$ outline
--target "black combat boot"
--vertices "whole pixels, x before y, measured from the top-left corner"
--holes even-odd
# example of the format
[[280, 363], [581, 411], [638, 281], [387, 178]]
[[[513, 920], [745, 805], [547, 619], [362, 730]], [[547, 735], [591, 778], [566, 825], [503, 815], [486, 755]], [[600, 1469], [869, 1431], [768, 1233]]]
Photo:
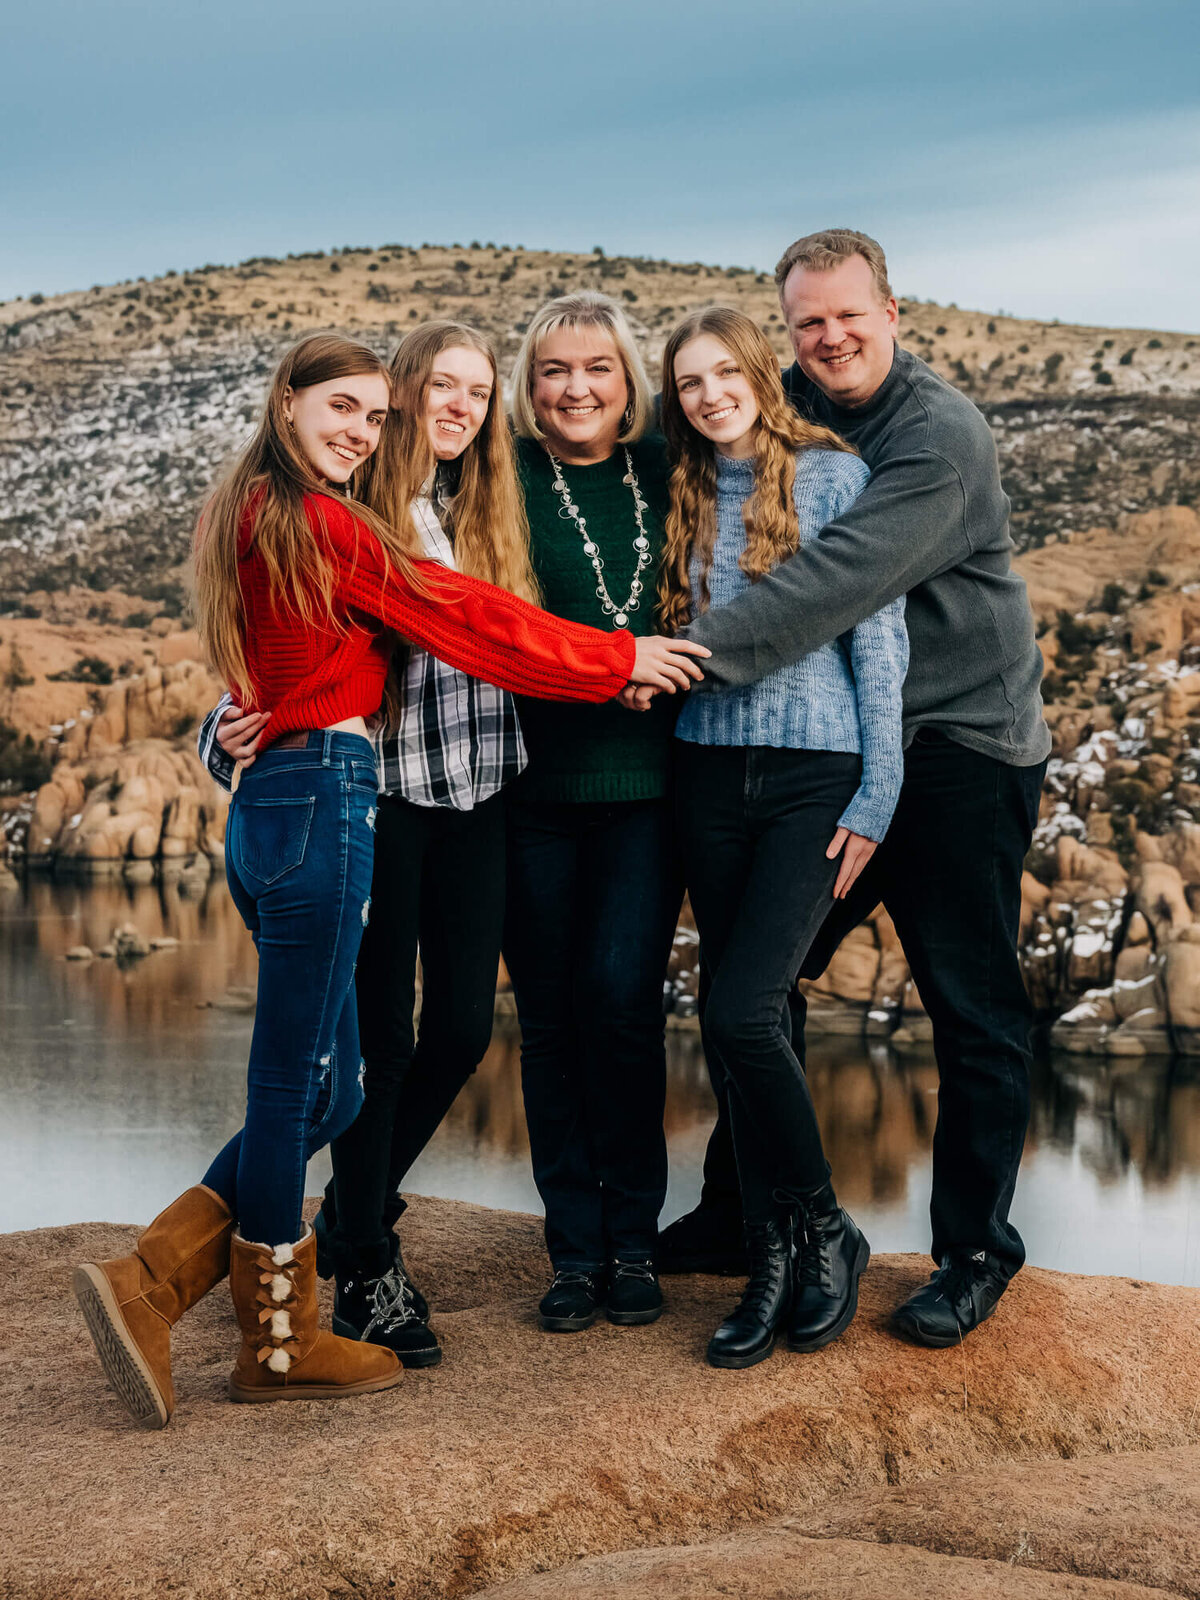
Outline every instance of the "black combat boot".
[[778, 1329], [787, 1317], [792, 1282], [790, 1223], [782, 1219], [761, 1224], [746, 1224], [745, 1243], [750, 1263], [750, 1275], [745, 1290], [732, 1315], [719, 1326], [709, 1343], [707, 1357], [710, 1364], [723, 1368], [742, 1369], [763, 1361], [772, 1353]]
[[814, 1351], [833, 1341], [848, 1327], [857, 1310], [859, 1280], [870, 1258], [870, 1246], [848, 1214], [838, 1206], [832, 1187], [828, 1182], [815, 1194], [798, 1200], [792, 1297], [788, 1320], [788, 1349], [804, 1352]]
[[337, 1335], [391, 1348], [405, 1368], [429, 1367], [441, 1361], [442, 1352], [436, 1337], [414, 1307], [408, 1279], [394, 1263], [391, 1244], [386, 1238], [367, 1248], [349, 1249], [335, 1239], [331, 1240], [336, 1286], [332, 1324]]

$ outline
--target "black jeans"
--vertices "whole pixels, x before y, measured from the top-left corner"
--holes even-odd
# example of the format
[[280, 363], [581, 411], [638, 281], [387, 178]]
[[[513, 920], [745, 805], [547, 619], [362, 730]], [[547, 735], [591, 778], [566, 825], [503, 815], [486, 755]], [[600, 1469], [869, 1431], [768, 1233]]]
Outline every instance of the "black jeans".
[[509, 882], [504, 951], [513, 984], [522, 1034], [522, 1082], [534, 1177], [545, 1208], [547, 1246], [554, 1269], [599, 1269], [610, 1259], [651, 1259], [668, 1176], [663, 1118], [665, 1096], [664, 975], [683, 894], [668, 799], [606, 803], [509, 804]]
[[[1013, 767], [960, 745], [932, 730], [922, 730], [907, 750], [905, 777], [899, 805], [887, 837], [845, 901], [837, 902], [801, 968], [800, 977], [815, 978], [822, 973], [843, 937], [882, 901], [895, 925], [932, 1026], [940, 1081], [933, 1159], [931, 1213], [933, 1258], [940, 1263], [948, 1252], [987, 1250], [1010, 1277], [1025, 1261], [1024, 1245], [1008, 1217], [1028, 1124], [1031, 1008], [1021, 973], [1017, 948], [1022, 867], [1036, 821], [1045, 766]], [[737, 1204], [737, 1172], [724, 1105], [705, 1156], [705, 1204]]]
[[[504, 796], [496, 795], [470, 811], [417, 806], [397, 796], [379, 796], [371, 918], [363, 936], [355, 981], [363, 1063], [364, 1107], [358, 1119], [332, 1146], [337, 1239], [351, 1248], [365, 1247], [387, 1234], [395, 1215], [388, 1202], [489, 1047], [503, 922], [505, 883]], [[415, 973], [418, 947], [422, 965], [422, 1008], [414, 1046]]]
[[778, 1214], [777, 1190], [796, 1197], [820, 1188], [829, 1176], [818, 1124], [803, 1069], [792, 1049], [788, 999], [803, 960], [833, 906], [832, 891], [839, 864], [824, 854], [861, 779], [861, 758], [854, 754], [789, 749], [710, 746], [677, 742], [677, 809], [684, 868], [705, 963], [704, 1047], [711, 1074], [727, 1105], [746, 1222], [760, 1225]]

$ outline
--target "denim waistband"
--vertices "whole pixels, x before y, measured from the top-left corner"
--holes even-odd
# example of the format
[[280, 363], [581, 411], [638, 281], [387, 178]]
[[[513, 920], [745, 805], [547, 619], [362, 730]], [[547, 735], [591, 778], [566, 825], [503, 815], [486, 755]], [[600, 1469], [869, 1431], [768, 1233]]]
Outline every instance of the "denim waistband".
[[318, 730], [309, 732], [303, 745], [297, 744], [285, 747], [269, 746], [258, 758], [259, 762], [275, 759], [282, 763], [297, 761], [311, 766], [313, 754], [320, 755], [320, 765], [331, 766], [350, 759], [368, 760], [374, 765], [376, 759], [373, 745], [364, 735], [344, 731]]

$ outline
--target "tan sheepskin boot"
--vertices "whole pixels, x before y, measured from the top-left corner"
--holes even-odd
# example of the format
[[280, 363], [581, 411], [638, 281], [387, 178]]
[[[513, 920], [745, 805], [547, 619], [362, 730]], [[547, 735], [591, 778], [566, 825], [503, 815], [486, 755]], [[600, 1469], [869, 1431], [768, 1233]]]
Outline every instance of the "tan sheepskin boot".
[[166, 1426], [175, 1404], [170, 1362], [170, 1331], [177, 1319], [228, 1274], [234, 1222], [229, 1209], [215, 1192], [200, 1184], [182, 1194], [145, 1229], [130, 1256], [77, 1266], [72, 1285], [109, 1381], [140, 1426], [155, 1429]]
[[344, 1338], [319, 1329], [316, 1289], [316, 1238], [310, 1227], [301, 1242], [274, 1246], [249, 1243], [235, 1233], [231, 1246], [230, 1287], [244, 1341], [228, 1386], [231, 1399], [246, 1402], [340, 1397], [386, 1389], [399, 1382], [404, 1372], [395, 1354], [387, 1348]]

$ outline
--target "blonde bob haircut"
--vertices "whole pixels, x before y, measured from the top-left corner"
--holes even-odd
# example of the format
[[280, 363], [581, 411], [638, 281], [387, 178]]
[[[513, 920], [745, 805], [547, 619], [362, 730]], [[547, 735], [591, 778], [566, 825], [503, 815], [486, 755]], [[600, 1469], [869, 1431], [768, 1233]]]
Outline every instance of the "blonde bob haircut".
[[620, 356], [626, 376], [628, 399], [618, 443], [627, 445], [640, 439], [650, 426], [654, 412], [653, 393], [627, 318], [618, 303], [598, 291], [582, 291], [550, 300], [535, 313], [525, 333], [515, 359], [512, 378], [512, 416], [516, 434], [544, 443], [545, 435], [537, 421], [532, 404], [535, 365], [542, 342], [553, 333], [563, 329], [574, 331], [594, 329], [611, 337]]

